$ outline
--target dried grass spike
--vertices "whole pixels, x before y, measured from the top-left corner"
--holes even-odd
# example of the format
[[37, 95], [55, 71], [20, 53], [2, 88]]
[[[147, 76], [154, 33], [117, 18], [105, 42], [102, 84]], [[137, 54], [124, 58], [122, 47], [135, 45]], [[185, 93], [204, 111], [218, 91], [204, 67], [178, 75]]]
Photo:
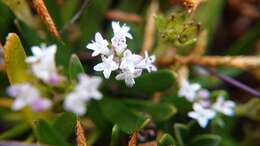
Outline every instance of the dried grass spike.
[[84, 130], [79, 120], [80, 119], [77, 119], [76, 128], [76, 134], [77, 146], [87, 146], [86, 139], [84, 134]]
[[136, 146], [137, 142], [137, 136], [138, 132], [134, 132], [136, 133], [133, 133], [129, 142], [128, 141], [128, 146]]
[[33, 4], [33, 5], [35, 8], [38, 14], [42, 20], [47, 26], [49, 30], [54, 36], [60, 40], [61, 40], [61, 38], [59, 32], [58, 32], [54, 22], [51, 17], [45, 5], [43, 0], [32, 0]]

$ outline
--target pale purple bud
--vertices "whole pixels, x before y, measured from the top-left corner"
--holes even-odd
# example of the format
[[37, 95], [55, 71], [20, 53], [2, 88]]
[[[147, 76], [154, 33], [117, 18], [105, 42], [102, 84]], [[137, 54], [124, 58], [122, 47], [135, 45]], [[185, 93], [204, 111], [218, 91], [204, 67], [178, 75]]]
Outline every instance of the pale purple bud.
[[48, 108], [50, 107], [51, 103], [49, 100], [40, 98], [35, 98], [31, 103], [31, 107], [34, 112], [39, 112], [43, 111]]
[[210, 94], [208, 90], [204, 89], [200, 90], [199, 90], [197, 94], [198, 97], [202, 99], [208, 99]]

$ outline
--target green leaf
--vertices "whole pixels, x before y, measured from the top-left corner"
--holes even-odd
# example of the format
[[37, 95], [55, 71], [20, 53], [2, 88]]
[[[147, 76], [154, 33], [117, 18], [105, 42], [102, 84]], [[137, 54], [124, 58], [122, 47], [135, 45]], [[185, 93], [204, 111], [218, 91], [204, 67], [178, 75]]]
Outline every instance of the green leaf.
[[130, 109], [124, 104], [120, 101], [112, 98], [105, 97], [99, 102], [99, 106], [107, 120], [114, 124], [118, 125], [119, 129], [128, 134], [131, 134], [136, 131], [142, 128], [150, 122], [150, 119], [146, 118], [141, 114], [135, 111]]
[[24, 49], [18, 36], [14, 33], [9, 33], [7, 39], [6, 43], [4, 47], [4, 54], [5, 66], [8, 78], [10, 83], [12, 84], [24, 82], [30, 80], [31, 80], [32, 77], [29, 74], [27, 69], [27, 65], [25, 62], [26, 55]]
[[149, 101], [140, 100], [132, 99], [127, 99], [123, 101], [125, 103], [132, 108], [141, 112], [143, 112], [149, 114], [152, 118], [153, 120], [157, 121], [161, 121], [166, 120], [173, 116], [175, 113], [176, 115], [177, 109], [173, 105], [165, 103], [156, 103]]
[[0, 30], [0, 38], [4, 38], [7, 32], [9, 32], [9, 29], [13, 21], [14, 17], [14, 16], [8, 7], [1, 1], [0, 2], [0, 27], [1, 25]]
[[5, 139], [4, 140], [16, 138], [23, 135], [23, 134], [30, 129], [30, 125], [27, 123], [20, 123], [16, 125], [10, 129], [9, 129], [5, 131], [0, 134], [0, 138], [1, 140]]
[[175, 146], [175, 142], [174, 138], [170, 135], [168, 134], [164, 134], [161, 138], [158, 143], [158, 146]]
[[77, 78], [80, 73], [84, 73], [84, 69], [79, 59], [76, 54], [72, 54], [71, 59], [70, 57], [69, 72], [69, 76], [71, 80], [76, 79], [77, 79]]
[[224, 0], [211, 0], [201, 4], [198, 8], [196, 12], [195, 17], [199, 22], [200, 23], [202, 24], [203, 28], [207, 29], [209, 41], [210, 43], [212, 39], [216, 28], [218, 24], [219, 19], [221, 15], [221, 13], [224, 7]]
[[64, 113], [56, 119], [54, 123], [53, 124], [53, 128], [55, 129], [59, 129], [57, 130], [63, 137], [67, 138], [71, 135], [75, 128], [76, 122], [76, 118], [77, 118], [75, 114], [66, 112], [67, 113]]
[[256, 98], [254, 98], [252, 99], [246, 103], [245, 104], [237, 105], [235, 110], [236, 114], [236, 115], [240, 116], [244, 116], [255, 120], [260, 121], [260, 99]]
[[219, 145], [221, 141], [221, 137], [217, 135], [209, 134], [203, 134], [205, 135], [200, 135], [194, 138], [191, 143], [192, 146], [219, 146]]
[[[136, 93], [142, 93], [151, 94], [157, 91], [163, 91], [169, 88], [175, 83], [175, 79], [172, 73], [166, 70], [162, 70], [160, 71], [159, 71], [151, 73], [147, 73], [136, 79], [136, 83], [132, 89], [128, 89], [128, 91]], [[155, 82], [155, 81], [159, 81], [160, 82]]]
[[61, 134], [57, 131], [60, 129], [55, 129], [49, 125], [46, 121], [42, 120], [40, 120], [36, 122], [35, 131], [36, 136], [38, 140], [41, 144], [45, 144], [53, 146], [69, 146], [69, 145], [64, 138], [63, 135], [59, 135]]
[[174, 132], [176, 136], [177, 141], [180, 146], [183, 146], [187, 144], [189, 140], [189, 130], [188, 126], [187, 126], [183, 124], [177, 124], [179, 123], [175, 124], [174, 125]]
[[61, 29], [62, 25], [63, 25], [63, 21], [61, 15], [61, 6], [59, 6], [57, 2], [53, 0], [46, 0], [45, 3], [46, 6], [53, 20], [54, 21], [57, 28], [57, 29]]
[[110, 146], [118, 146], [119, 137], [120, 131], [118, 126], [116, 125], [114, 125], [112, 129], [112, 133]]

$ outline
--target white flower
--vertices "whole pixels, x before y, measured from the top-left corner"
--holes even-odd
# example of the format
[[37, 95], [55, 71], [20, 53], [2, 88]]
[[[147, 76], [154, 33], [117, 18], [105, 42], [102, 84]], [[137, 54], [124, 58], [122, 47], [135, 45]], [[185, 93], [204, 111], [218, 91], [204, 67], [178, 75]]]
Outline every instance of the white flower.
[[209, 109], [205, 109], [199, 104], [195, 103], [194, 105], [193, 103], [193, 107], [194, 111], [188, 113], [188, 116], [198, 121], [199, 125], [204, 128], [206, 127], [209, 120], [214, 118], [215, 114], [215, 112], [213, 110]]
[[20, 84], [16, 84], [11, 86], [7, 89], [7, 93], [11, 96], [16, 98], [12, 106], [12, 109], [16, 111], [21, 109], [28, 105], [31, 106], [32, 110], [38, 112], [38, 111], [42, 111], [50, 107], [51, 106], [51, 102], [47, 99], [41, 98], [37, 89], [33, 87], [30, 83], [22, 83]]
[[218, 112], [222, 113], [228, 116], [232, 116], [234, 113], [235, 103], [233, 101], [229, 100], [225, 101], [223, 96], [219, 96], [217, 99], [217, 100], [212, 106], [212, 108]]
[[110, 76], [111, 72], [116, 70], [118, 69], [118, 65], [113, 59], [114, 56], [112, 55], [111, 54], [108, 58], [102, 57], [102, 61], [104, 62], [97, 64], [98, 65], [94, 66], [94, 70], [97, 71], [103, 71], [103, 73], [106, 79], [108, 79]]
[[125, 49], [127, 48], [126, 39], [127, 38], [132, 39], [132, 35], [128, 32], [130, 29], [128, 26], [124, 25], [121, 27], [119, 23], [120, 22], [114, 22], [113, 20], [112, 24], [112, 28], [113, 28], [114, 35], [111, 40], [113, 48], [114, 48], [117, 54], [121, 54], [124, 50]]
[[129, 50], [126, 50], [123, 55], [122, 61], [120, 65], [120, 69], [124, 70], [128, 70], [133, 73], [136, 69], [138, 63], [139, 64], [141, 62], [142, 58], [140, 55], [132, 54], [133, 53]]
[[98, 89], [102, 81], [102, 78], [93, 76], [94, 77], [91, 77], [85, 74], [80, 74], [78, 78], [79, 78], [79, 82], [75, 89], [77, 92], [81, 92], [81, 94], [84, 94], [85, 99], [89, 100], [93, 98], [93, 99], [98, 100], [100, 100], [102, 98], [102, 94], [101, 93]]
[[195, 100], [196, 96], [196, 92], [201, 88], [199, 84], [195, 83], [194, 84], [190, 84], [186, 79], [185, 81], [183, 81], [180, 89], [179, 90], [178, 95], [181, 97], [185, 97], [188, 101], [192, 101], [191, 102]]
[[103, 80], [99, 77], [90, 77], [85, 74], [80, 74], [78, 78], [79, 79], [79, 83], [76, 86], [74, 90], [65, 97], [64, 103], [63, 105], [65, 110], [70, 111], [79, 115], [83, 115], [86, 113], [87, 109], [86, 110], [87, 102], [90, 101], [92, 99], [99, 100], [103, 97], [102, 96], [101, 92], [99, 92], [98, 88], [100, 85], [102, 81]]
[[103, 39], [102, 35], [98, 32], [95, 35], [95, 41], [92, 41], [92, 43], [89, 43], [86, 47], [89, 49], [95, 51], [92, 54], [92, 56], [96, 56], [100, 54], [107, 55], [111, 52], [110, 51], [108, 47], [107, 47], [109, 43], [108, 42], [107, 40]]
[[32, 50], [33, 56], [30, 56], [26, 58], [26, 62], [32, 64], [32, 70], [35, 75], [42, 80], [47, 83], [51, 83], [52, 77], [58, 75], [56, 71], [55, 56], [57, 50], [57, 46], [56, 45], [52, 45], [48, 47], [47, 47], [43, 45], [41, 47], [35, 46], [32, 47]]
[[78, 92], [73, 92], [69, 94], [68, 94], [65, 99], [64, 102], [64, 108], [67, 112], [68, 111], [72, 112], [80, 116], [85, 114], [86, 112], [86, 100], [82, 98], [81, 99], [81, 94]]
[[205, 108], [209, 108], [211, 105], [210, 100], [209, 102], [209, 98], [210, 94], [209, 91], [205, 89], [202, 89], [197, 92], [197, 95], [196, 100], [197, 98], [196, 102], [200, 104], [201, 106]]
[[135, 70], [134, 71], [134, 72], [129, 71], [131, 70], [123, 70], [123, 72], [117, 75], [116, 78], [118, 80], [125, 80], [126, 85], [130, 87], [132, 87], [135, 83], [134, 77], [135, 78], [139, 77], [142, 73], [142, 70], [141, 69], [137, 69]]
[[127, 36], [127, 38], [132, 39], [132, 35], [128, 32], [130, 29], [128, 26], [124, 24], [122, 27], [120, 26], [119, 22], [114, 22], [113, 20], [112, 25], [113, 30], [114, 34], [114, 37], [126, 38]]
[[113, 37], [111, 40], [113, 48], [115, 49], [116, 53], [120, 55], [123, 51], [127, 48], [126, 39], [125, 37]]
[[143, 69], [147, 69], [148, 72], [157, 71], [157, 68], [153, 64], [155, 61], [155, 56], [154, 55], [150, 56], [148, 56], [148, 52], [146, 50], [145, 53], [145, 58], [136, 66]]

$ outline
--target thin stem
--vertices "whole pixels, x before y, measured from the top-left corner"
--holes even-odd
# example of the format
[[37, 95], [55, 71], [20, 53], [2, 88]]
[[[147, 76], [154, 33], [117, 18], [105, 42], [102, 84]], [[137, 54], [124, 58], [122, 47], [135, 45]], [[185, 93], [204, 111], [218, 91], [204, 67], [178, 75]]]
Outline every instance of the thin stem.
[[245, 91], [258, 97], [260, 97], [260, 92], [245, 84], [235, 79], [225, 75], [221, 73], [216, 72], [216, 71], [217, 70], [213, 69], [208, 70], [210, 71], [210, 73], [218, 77], [224, 81], [237, 87]]
[[85, 10], [88, 5], [90, 1], [91, 0], [84, 0], [83, 4], [82, 5], [75, 15], [74, 15], [68, 23], [64, 25], [64, 26], [60, 31], [60, 33], [64, 33], [67, 29], [79, 19]]

